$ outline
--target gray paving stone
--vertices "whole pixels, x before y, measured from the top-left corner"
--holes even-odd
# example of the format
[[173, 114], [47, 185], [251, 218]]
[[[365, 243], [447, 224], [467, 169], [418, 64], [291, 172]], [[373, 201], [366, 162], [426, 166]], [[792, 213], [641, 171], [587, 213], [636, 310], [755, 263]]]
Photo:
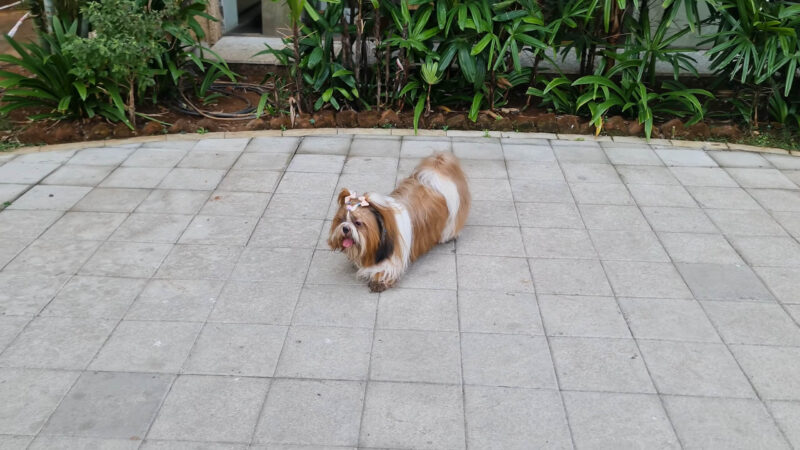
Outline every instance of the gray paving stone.
[[561, 400], [556, 392], [551, 391], [495, 387], [465, 386], [465, 408], [467, 420], [467, 440], [470, 448], [492, 448], [515, 449], [541, 448], [564, 449], [572, 448], [569, 431]]
[[717, 229], [702, 209], [696, 208], [651, 207], [643, 207], [641, 210], [655, 231], [668, 232], [707, 233], [719, 233]]
[[197, 215], [189, 224], [178, 241], [181, 244], [219, 245], [242, 246], [246, 245], [258, 221], [257, 217]]
[[558, 258], [567, 259], [571, 258], [582, 259], [595, 259], [597, 255], [588, 233], [584, 230], [580, 229], [534, 228], [523, 228], [522, 233], [524, 238], [526, 252], [529, 257], [544, 258]]
[[667, 396], [664, 401], [668, 413], [684, 446], [690, 448], [708, 448], [747, 449], [757, 448], [786, 449], [790, 448], [762, 404], [758, 400]]
[[138, 188], [151, 189], [157, 187], [162, 180], [169, 172], [170, 168], [151, 168], [129, 167], [120, 167], [115, 170], [106, 178], [100, 184], [101, 187], [117, 188]]
[[191, 150], [196, 151], [218, 151], [239, 152], [245, 149], [250, 141], [250, 138], [230, 138], [222, 139], [215, 138], [211, 139], [204, 139], [198, 140]]
[[[24, 436], [6, 435], [2, 435], [0, 438], [0, 449], [5, 450], [15, 450], [20, 449], [27, 448], [34, 436]], [[4, 155], [0, 155], [1, 159]]]
[[761, 155], [753, 152], [735, 151], [714, 151], [708, 153], [721, 167], [762, 167], [771, 168], [772, 164]]
[[[408, 270], [403, 276], [397, 286], [403, 288], [436, 289], [446, 289], [455, 290], [457, 286], [456, 257], [450, 252], [436, 252], [434, 251], [422, 256], [421, 258], [411, 264]], [[481, 258], [497, 258], [502, 261], [505, 258], [499, 257], [491, 257], [469, 256], [465, 255], [458, 258], [461, 260], [467, 259], [464, 270], [470, 270], [471, 266], [469, 261], [475, 261]], [[342, 255], [335, 255], [340, 258], [344, 259]], [[351, 275], [344, 275], [348, 277], [355, 278]], [[459, 265], [459, 272], [461, 268]]]
[[[512, 187], [509, 181], [493, 179], [471, 179], [469, 182], [470, 192], [473, 200], [482, 201], [492, 201], [497, 202], [514, 200], [512, 193]], [[567, 186], [560, 186], [558, 189], [559, 191]], [[516, 187], [515, 191], [514, 195], [516, 195]]]
[[667, 262], [669, 258], [653, 232], [649, 231], [617, 231], [591, 230], [590, 235], [599, 256], [603, 260], [636, 261]]
[[617, 183], [574, 183], [570, 185], [572, 193], [576, 202], [580, 204], [619, 205], [633, 205], [634, 201], [625, 185]]
[[365, 392], [365, 384], [360, 382], [317, 380], [288, 380], [280, 379], [274, 381], [269, 392], [254, 440], [260, 442], [313, 445], [331, 445], [354, 446], [358, 445], [360, 421]]
[[617, 165], [655, 166], [663, 165], [657, 154], [651, 149], [645, 145], [633, 147], [611, 146], [603, 146], [606, 154], [611, 163]]
[[235, 169], [229, 171], [222, 180], [217, 188], [221, 191], [258, 192], [273, 192], [281, 176], [281, 172], [260, 170], [243, 170]]
[[175, 243], [186, 228], [192, 218], [192, 215], [170, 214], [133, 213], [120, 225], [109, 239], [113, 241], [123, 241], [147, 243]]
[[[563, 182], [540, 182], [528, 179], [512, 178], [510, 181], [513, 194], [513, 199], [519, 201], [532, 201], [546, 203], [573, 203], [574, 201], [570, 193], [569, 185]], [[477, 200], [512, 200], [504, 195], [491, 195], [493, 192], [471, 187], [471, 191]], [[469, 183], [474, 186], [474, 180]]]
[[564, 392], [564, 400], [575, 445], [581, 448], [646, 448], [677, 449], [681, 447], [670, 422], [658, 398], [654, 395], [582, 392]]
[[104, 188], [96, 188], [87, 193], [74, 207], [73, 210], [78, 211], [111, 212], [125, 212], [129, 213], [136, 209], [143, 200], [149, 195], [150, 191], [145, 189]]
[[672, 264], [664, 263], [616, 261], [605, 261], [603, 265], [616, 295], [626, 297], [675, 298], [691, 298], [691, 294]]
[[790, 443], [796, 447], [800, 444], [800, 415], [800, 403], [796, 402], [775, 401], [766, 402], [772, 415], [779, 426]]
[[[356, 285], [360, 285], [367, 289], [364, 282], [357, 279], [356, 269], [344, 256], [332, 251], [324, 250], [318, 250], [314, 252], [308, 272], [306, 283], [313, 284]], [[418, 266], [418, 261], [414, 264]]]
[[737, 235], [750, 236], [785, 236], [786, 233], [778, 222], [777, 222], [764, 211], [752, 210], [716, 210], [710, 209], [705, 211], [724, 234], [733, 236]]
[[467, 140], [454, 140], [452, 146], [453, 152], [458, 158], [465, 159], [490, 160], [501, 160], [504, 158], [502, 149], [499, 142], [495, 140], [487, 140], [478, 142]]
[[[461, 332], [470, 332], [500, 333], [509, 334], [528, 334], [539, 335], [543, 334], [543, 330], [536, 300], [534, 294], [516, 293], [507, 293], [487, 291], [470, 291], [461, 289], [458, 293], [458, 302]], [[383, 306], [383, 297], [380, 304]]]
[[101, 243], [97, 241], [61, 241], [39, 240], [30, 245], [5, 267], [4, 271], [8, 273], [20, 273], [48, 275], [54, 276], [75, 274], [91, 256]]
[[[566, 228], [582, 229], [584, 226], [576, 206], [571, 203], [516, 203], [516, 212], [519, 218], [519, 224], [523, 227]], [[471, 211], [470, 214], [474, 215], [476, 211]], [[513, 203], [511, 207], [513, 212], [514, 207]]]
[[40, 430], [78, 376], [79, 372], [42, 370], [36, 369], [8, 369], [2, 368], [0, 372], [0, 396], [3, 400], [0, 404], [0, 433], [4, 434], [29, 435], [34, 435]]
[[651, 228], [638, 208], [634, 206], [610, 205], [580, 205], [580, 212], [587, 229], [592, 230], [613, 230], [646, 231]]
[[639, 345], [658, 392], [662, 394], [690, 395], [712, 397], [730, 397], [751, 398], [756, 396], [747, 379], [724, 344], [705, 343], [673, 342], [640, 340]]
[[276, 190], [276, 193], [283, 194], [302, 194], [306, 197], [311, 196], [323, 196], [329, 198], [337, 183], [338, 179], [338, 172], [325, 174], [296, 172], [285, 173]]
[[378, 304], [378, 295], [372, 293], [360, 286], [321, 286], [309, 285], [302, 289], [294, 314], [292, 323], [296, 325], [336, 326], [347, 327], [372, 328], [375, 323]]
[[622, 183], [613, 165], [608, 164], [586, 164], [564, 163], [561, 168], [568, 183]]
[[[608, 164], [609, 162], [603, 150], [598, 146], [570, 145], [572, 144], [563, 145], [558, 141], [553, 141], [554, 145], [553, 149], [557, 159], [562, 163], [593, 163]], [[554, 144], [559, 142], [559, 145]]]
[[300, 283], [304, 281], [312, 255], [312, 249], [299, 249], [252, 247], [246, 247], [238, 261], [231, 276], [232, 279], [243, 281], [269, 281], [275, 283]]
[[240, 323], [259, 323], [279, 325], [289, 325], [301, 289], [300, 285], [275, 284], [264, 282], [242, 282], [232, 281], [227, 283], [220, 295], [209, 318], [210, 321]]
[[42, 433], [48, 435], [57, 435], [78, 436], [140, 440], [144, 437], [156, 413], [172, 382], [172, 376], [152, 374], [101, 372], [84, 372], [53, 414]]
[[192, 148], [196, 145], [196, 141], [188, 139], [186, 140], [178, 140], [162, 141], [146, 142], [141, 144], [141, 148], [168, 149], [190, 150]]
[[545, 140], [544, 144], [515, 144], [516, 140], [505, 142], [502, 143], [504, 157], [506, 161], [516, 161], [518, 160], [544, 162], [555, 162], [555, 156], [549, 145]]
[[[533, 292], [533, 284], [526, 259], [516, 258], [462, 255], [458, 259], [458, 289], [477, 289], [500, 290], [510, 292]], [[447, 287], [445, 284], [438, 287]]]
[[525, 257], [525, 252], [522, 243], [522, 237], [518, 228], [512, 227], [474, 226], [469, 226], [464, 228], [458, 238], [457, 245], [457, 254], [470, 255], [499, 256], [508, 256]]
[[174, 190], [153, 190], [135, 211], [139, 212], [179, 214], [193, 214], [198, 212], [205, 203], [209, 196], [210, 192], [206, 191]]
[[60, 151], [49, 151], [33, 153], [22, 154], [17, 157], [14, 162], [17, 163], [27, 163], [31, 164], [48, 163], [56, 163], [60, 164], [65, 162], [71, 158], [75, 153], [75, 151], [66, 151], [62, 150]]
[[[460, 302], [455, 291], [443, 290], [427, 290], [395, 288], [381, 293], [375, 326], [380, 329], [395, 329], [445, 331], [457, 331], [459, 327], [458, 307]], [[364, 290], [360, 288], [353, 294], [357, 297], [363, 295]], [[331, 287], [326, 287], [322, 290], [332, 291]]]
[[258, 415], [269, 387], [269, 380], [256, 378], [233, 377], [197, 376], [184, 375], [178, 378], [175, 382], [147, 436], [156, 439], [179, 439], [197, 441], [249, 442], [258, 419]]
[[369, 156], [398, 158], [400, 155], [401, 139], [390, 136], [355, 136], [350, 146], [349, 155], [363, 157]]
[[[465, 435], [463, 398], [461, 386], [447, 385], [370, 382], [367, 388], [359, 443], [361, 447], [435, 449], [440, 448], [461, 449], [465, 448]], [[482, 406], [477, 410], [483, 410]]]
[[799, 189], [796, 185], [779, 171], [775, 169], [743, 168], [728, 168], [727, 171], [742, 187], [747, 188], [780, 189]]
[[178, 372], [187, 356], [201, 328], [201, 324], [184, 322], [160, 322], [122, 321], [117, 327], [89, 367], [91, 370], [172, 373]]
[[13, 161], [0, 166], [0, 180], [3, 180], [3, 183], [20, 184], [33, 184], [38, 182], [60, 166], [60, 164], [54, 163], [26, 164], [21, 162]]
[[687, 264], [676, 264], [679, 270], [697, 299], [704, 300], [726, 300], [739, 301], [743, 300], [756, 301], [774, 301], [773, 297], [747, 265]]
[[603, 269], [599, 261], [594, 260], [544, 259], [530, 259], [530, 266], [536, 290], [540, 294], [587, 295], [594, 295], [605, 296], [612, 295], [612, 291]]
[[509, 177], [506, 166], [506, 162], [501, 158], [498, 160], [471, 159], [460, 159], [460, 165], [468, 179], [475, 178], [484, 178], [505, 179]]
[[224, 282], [212, 280], [196, 280], [150, 280], [147, 285], [127, 312], [126, 319], [133, 320], [165, 320], [201, 322], [205, 321], [214, 306]]
[[2, 267], [10, 261], [25, 248], [27, 244], [26, 242], [0, 238], [0, 267]]
[[686, 190], [680, 186], [656, 185], [629, 185], [630, 192], [640, 206], [682, 207], [692, 207], [697, 206], [695, 202]]
[[289, 331], [276, 371], [277, 377], [353, 380], [367, 380], [372, 340], [372, 331], [367, 329], [322, 327], [306, 327], [292, 326]]
[[221, 151], [209, 149], [207, 150], [190, 150], [177, 166], [181, 168], [214, 169], [220, 169], [225, 170], [230, 169], [239, 157], [241, 153], [234, 151]]
[[293, 153], [299, 144], [301, 138], [295, 137], [279, 137], [263, 137], [251, 139], [244, 149], [245, 152], [274, 153]]
[[0, 354], [10, 344], [30, 321], [29, 317], [12, 317], [0, 316]]
[[73, 164], [103, 166], [107, 165], [114, 166], [121, 164], [129, 155], [136, 150], [133, 148], [118, 148], [91, 148], [78, 151], [66, 164]]
[[773, 189], [752, 189], [747, 191], [762, 205], [768, 210], [779, 211], [800, 212], [800, 191]]
[[800, 349], [796, 347], [771, 347], [744, 345], [731, 346], [732, 352], [750, 379], [761, 398], [775, 400], [800, 400], [800, 382], [796, 375], [800, 365]]
[[287, 169], [287, 172], [333, 173], [337, 174], [341, 172], [345, 161], [345, 156], [337, 155], [305, 154], [296, 154], [292, 159]]
[[800, 329], [780, 305], [774, 303], [726, 302], [704, 302], [704, 308], [724, 340], [730, 344], [749, 344], [795, 346], [800, 346]]
[[633, 335], [637, 339], [647, 339], [704, 342], [720, 342], [718, 335], [700, 305], [694, 300], [660, 299], [620, 298], [619, 303]]
[[273, 447], [248, 446], [247, 444], [243, 443], [236, 444], [232, 443], [206, 442], [190, 441], [162, 440], [148, 440], [144, 442], [140, 448], [142, 450], [245, 450], [249, 449], [272, 450]]
[[222, 179], [226, 172], [225, 170], [217, 169], [176, 168], [171, 170], [161, 182], [158, 186], [162, 189], [204, 190], [212, 190], [216, 188]]
[[[395, 175], [399, 163], [398, 158], [394, 157], [370, 156], [349, 156], [342, 171], [343, 173], [354, 174], [363, 173], [378, 174]], [[293, 161], [292, 165], [297, 161], [298, 166], [302, 166], [303, 160], [297, 160], [301, 156], [318, 156], [316, 155], [297, 155]], [[503, 174], [505, 174], [505, 167], [503, 164]], [[331, 169], [335, 168], [332, 164]], [[331, 172], [336, 173], [333, 169]], [[341, 169], [341, 165], [337, 166]]]
[[33, 187], [7, 207], [8, 210], [48, 210], [63, 211], [71, 208], [89, 193], [92, 188], [77, 186], [43, 185], [39, 185]]
[[737, 182], [732, 178], [728, 174], [724, 169], [718, 168], [696, 167], [672, 167], [670, 170], [680, 182], [685, 186], [702, 186], [725, 187], [738, 187]]
[[90, 240], [101, 241], [107, 239], [128, 216], [124, 213], [106, 213], [84, 212], [68, 212], [52, 225], [41, 237], [41, 239], [66, 240], [72, 239], [79, 240]]
[[50, 276], [37, 273], [27, 274], [16, 274], [5, 272], [0, 272], [0, 285], [4, 286], [0, 291], [0, 315], [7, 316], [29, 316], [36, 315], [56, 294], [59, 289], [69, 280], [69, 276]]
[[458, 384], [461, 380], [459, 337], [458, 333], [441, 332], [398, 330], [376, 330], [372, 353], [370, 380], [445, 383]]
[[105, 242], [80, 270], [81, 274], [90, 275], [113, 276], [139, 278], [147, 278], [153, 276], [161, 263], [173, 247], [171, 244], [138, 243], [126, 242]]
[[[772, 215], [778, 222], [787, 231], [796, 238], [800, 238], [800, 213], [786, 212], [774, 212]], [[0, 222], [2, 219], [0, 216]]]
[[403, 139], [400, 151], [401, 158], [422, 158], [438, 152], [450, 152], [452, 148], [451, 143], [449, 139], [441, 140], [415, 140]]
[[251, 170], [274, 171], [284, 170], [287, 166], [292, 155], [290, 154], [276, 154], [260, 152], [249, 152], [241, 155], [233, 167], [234, 170]]
[[700, 206], [704, 208], [725, 209], [760, 210], [761, 208], [757, 202], [745, 190], [738, 188], [701, 187], [689, 187], [689, 190]]
[[303, 138], [297, 151], [298, 154], [315, 154], [338, 155], [346, 155], [349, 149], [350, 144], [352, 140], [352, 136], [308, 136]]
[[539, 301], [542, 317], [547, 335], [554, 336], [596, 337], [617, 338], [630, 338], [631, 336], [624, 318], [617, 305], [616, 300], [612, 297], [566, 296], [540, 295]]
[[731, 238], [732, 243], [735, 247], [749, 263], [754, 266], [793, 267], [800, 265], [800, 245], [794, 240], [788, 237], [763, 237], [737, 236]]
[[204, 326], [189, 357], [184, 364], [182, 372], [194, 374], [224, 375], [262, 377], [271, 377], [274, 373], [287, 330], [286, 326], [280, 326], [253, 324], [233, 324], [209, 323]]
[[199, 245], [175, 245], [170, 253], [164, 260], [155, 276], [159, 278], [178, 279], [210, 279], [223, 280], [229, 277], [242, 251], [242, 247], [211, 246]]
[[30, 185], [22, 184], [0, 184], [0, 205], [14, 201], [14, 200], [28, 189]]
[[[395, 174], [382, 173], [346, 173], [340, 175], [334, 193], [338, 194], [344, 188], [356, 193], [377, 192], [386, 194], [394, 189], [395, 185], [395, 181], [400, 179], [400, 177], [395, 177]], [[331, 200], [337, 210], [339, 208], [336, 197]]]
[[800, 269], [794, 268], [778, 268], [756, 267], [755, 270], [765, 283], [782, 303], [800, 303]]
[[120, 319], [145, 286], [146, 280], [130, 278], [98, 277], [88, 276], [75, 276], [65, 285], [43, 311], [41, 315], [48, 316], [105, 319]]
[[617, 166], [616, 168], [622, 180], [626, 184], [644, 184], [667, 185], [678, 185], [679, 182], [668, 168], [655, 166]]
[[11, 239], [28, 243], [37, 237], [64, 214], [60, 211], [7, 210], [0, 212], [0, 233], [4, 238]]
[[800, 169], [800, 159], [794, 156], [785, 155], [769, 154], [764, 154], [763, 157], [767, 159], [773, 166], [779, 169], [786, 170], [796, 170]]
[[546, 339], [540, 336], [511, 335], [506, 334], [464, 333], [461, 337], [461, 349], [463, 361], [463, 375], [465, 384], [494, 386], [540, 388], [553, 389], [557, 386], [552, 362]]
[[703, 167], [716, 167], [717, 163], [712, 159], [703, 150], [678, 150], [656, 149], [655, 151], [662, 160], [667, 166], [680, 166]]
[[297, 219], [288, 219], [268, 217], [264, 217], [258, 223], [248, 243], [249, 246], [304, 248], [313, 248], [319, 239], [327, 239], [329, 227], [323, 227], [323, 220]]
[[34, 450], [97, 450], [101, 449], [106, 450], [137, 450], [140, 441], [131, 440], [82, 437], [56, 436], [47, 436], [40, 434], [31, 444], [28, 448]]
[[558, 164], [554, 162], [511, 161], [506, 161], [508, 177], [512, 179], [520, 180], [515, 183], [521, 185], [522, 181], [538, 183], [562, 183], [566, 180], [562, 171]]
[[724, 237], [717, 234], [671, 233], [659, 233], [660, 240], [669, 254], [672, 260], [676, 262], [722, 264], [743, 264], [742, 260]]
[[550, 344], [560, 388], [564, 390], [578, 390], [649, 393], [655, 392], [651, 381], [635, 343], [632, 339], [611, 339], [560, 337], [550, 338]]
[[140, 148], [133, 152], [122, 164], [123, 167], [138, 167], [161, 168], [173, 168], [182, 160], [188, 151], [181, 149], [151, 148]]

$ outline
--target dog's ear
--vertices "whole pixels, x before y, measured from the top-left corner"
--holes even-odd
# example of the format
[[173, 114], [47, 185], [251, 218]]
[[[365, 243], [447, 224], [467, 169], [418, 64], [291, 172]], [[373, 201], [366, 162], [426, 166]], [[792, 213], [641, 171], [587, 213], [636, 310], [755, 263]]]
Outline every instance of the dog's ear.
[[375, 264], [379, 263], [385, 259], [389, 258], [393, 254], [395, 246], [394, 238], [396, 229], [394, 217], [390, 208], [386, 208], [376, 204], [370, 200], [370, 209], [373, 213], [376, 219], [379, 229], [379, 243], [375, 255]]
[[351, 193], [347, 188], [343, 188], [340, 192], [338, 196], [338, 204], [340, 207], [344, 205], [344, 200], [346, 197], [351, 195]]

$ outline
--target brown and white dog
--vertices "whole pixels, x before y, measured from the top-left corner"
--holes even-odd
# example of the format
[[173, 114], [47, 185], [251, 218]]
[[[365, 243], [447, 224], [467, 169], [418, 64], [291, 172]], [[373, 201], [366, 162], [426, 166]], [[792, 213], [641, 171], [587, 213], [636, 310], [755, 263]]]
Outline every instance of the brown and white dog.
[[389, 196], [373, 193], [366, 193], [360, 196], [345, 188], [338, 195], [339, 208], [333, 219], [327, 244], [333, 249], [342, 251], [358, 268], [358, 276], [367, 280], [371, 291], [380, 292], [394, 285], [405, 271], [409, 263], [414, 261], [438, 244], [452, 240], [459, 234], [465, 223], [470, 205], [470, 195], [465, 176], [455, 156], [451, 154], [437, 154], [423, 160], [415, 169], [411, 176], [403, 180]]

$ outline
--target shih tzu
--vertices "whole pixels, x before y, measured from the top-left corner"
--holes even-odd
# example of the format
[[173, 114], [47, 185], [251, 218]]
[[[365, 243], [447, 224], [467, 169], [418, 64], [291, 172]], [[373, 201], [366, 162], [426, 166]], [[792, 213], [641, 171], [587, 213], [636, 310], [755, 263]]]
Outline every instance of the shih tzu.
[[401, 277], [408, 265], [437, 245], [454, 239], [465, 225], [470, 205], [470, 195], [466, 179], [456, 157], [451, 154], [436, 154], [425, 159], [417, 166], [411, 176], [403, 180], [389, 196], [373, 193], [358, 194], [343, 188], [338, 197], [339, 208], [333, 219], [327, 244], [333, 249], [342, 251], [358, 268], [358, 277], [368, 280], [370, 291], [380, 292], [392, 287]]

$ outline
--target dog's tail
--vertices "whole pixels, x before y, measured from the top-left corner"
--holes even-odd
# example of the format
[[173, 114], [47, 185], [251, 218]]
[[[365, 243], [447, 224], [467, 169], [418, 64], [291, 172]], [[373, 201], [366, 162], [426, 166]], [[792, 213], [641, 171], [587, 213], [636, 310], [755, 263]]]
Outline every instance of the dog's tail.
[[456, 237], [464, 226], [469, 210], [471, 198], [465, 174], [462, 170], [456, 156], [450, 153], [437, 153], [423, 161], [418, 167], [415, 176], [421, 183], [438, 192], [444, 197], [447, 204], [449, 215], [447, 223], [441, 237], [441, 242], [446, 242]]

